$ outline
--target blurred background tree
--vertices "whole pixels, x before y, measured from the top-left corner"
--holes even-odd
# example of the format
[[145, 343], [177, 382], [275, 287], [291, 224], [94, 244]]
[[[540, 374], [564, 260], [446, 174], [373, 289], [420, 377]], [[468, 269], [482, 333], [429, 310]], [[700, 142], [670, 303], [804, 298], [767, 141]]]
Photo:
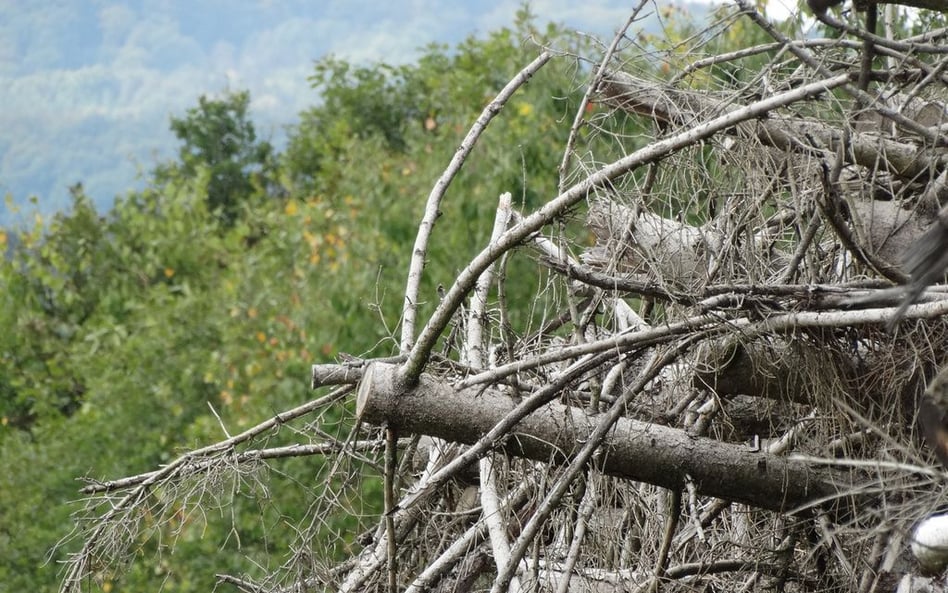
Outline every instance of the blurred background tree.
[[206, 194], [208, 209], [220, 217], [226, 227], [233, 224], [246, 200], [257, 194], [266, 194], [270, 187], [272, 174], [277, 165], [274, 150], [269, 142], [258, 140], [253, 123], [249, 117], [250, 95], [248, 91], [229, 92], [219, 99], [200, 96], [197, 107], [188, 109], [184, 117], [171, 117], [170, 129], [181, 142], [178, 162], [158, 168], [155, 178], [159, 183], [177, 173], [188, 179], [206, 177]]

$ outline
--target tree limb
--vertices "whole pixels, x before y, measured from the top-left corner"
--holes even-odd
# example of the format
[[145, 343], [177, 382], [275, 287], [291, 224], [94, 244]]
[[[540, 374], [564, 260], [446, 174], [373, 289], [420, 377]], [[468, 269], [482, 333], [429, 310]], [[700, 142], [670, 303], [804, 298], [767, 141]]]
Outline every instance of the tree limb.
[[[700, 494], [746, 503], [760, 508], [783, 511], [827, 499], [836, 499], [850, 491], [853, 484], [843, 476], [780, 457], [748, 452], [745, 447], [692, 436], [681, 430], [621, 417], [606, 441], [599, 470], [606, 474], [670, 488], [682, 488], [690, 475]], [[424, 374], [416, 387], [403, 391], [397, 387], [397, 366], [374, 364], [368, 369], [358, 392], [357, 411], [363, 421], [378, 424], [386, 422], [400, 430], [430, 435], [467, 444], [476, 442], [515, 408], [515, 402], [497, 390], [472, 388], [458, 390]], [[598, 425], [597, 419], [576, 408], [549, 403], [521, 421], [499, 447], [509, 454], [541, 461], [567, 462]]]
[[436, 182], [430, 193], [414, 245], [407, 281], [403, 306], [401, 349], [404, 354], [414, 345], [415, 322], [418, 304], [418, 292], [425, 263], [428, 242], [435, 223], [440, 215], [440, 204], [448, 187], [461, 168], [483, 131], [514, 93], [522, 86], [545, 64], [552, 58], [551, 52], [544, 52], [517, 74], [485, 108], [472, 127], [453, 156], [448, 166]]
[[489, 245], [471, 260], [469, 264], [458, 274], [455, 281], [420, 333], [402, 370], [402, 380], [409, 386], [419, 378], [437, 340], [466, 295], [473, 287], [476, 279], [487, 266], [581, 200], [585, 199], [594, 188], [601, 187], [647, 163], [659, 160], [677, 151], [746, 121], [754, 119], [774, 109], [827, 91], [847, 83], [850, 75], [842, 74], [805, 85], [767, 98], [742, 108], [703, 122], [670, 137], [652, 143], [604, 167], [562, 193], [503, 234], [497, 242]]
[[[685, 125], [712, 114], [726, 113], [744, 108], [730, 97], [718, 101], [702, 95], [663, 86], [617, 71], [605, 76], [599, 90], [609, 104], [631, 113], [647, 116], [657, 121]], [[904, 179], [912, 179], [948, 167], [948, 155], [908, 142], [901, 142], [866, 133], [853, 133], [844, 155], [848, 164], [856, 164], [870, 169], [883, 168]], [[817, 121], [768, 114], [768, 116], [738, 126], [740, 132], [774, 148], [799, 152], [819, 148], [836, 151], [842, 136], [840, 130]], [[816, 139], [820, 146], [814, 147], [800, 142], [806, 138]]]

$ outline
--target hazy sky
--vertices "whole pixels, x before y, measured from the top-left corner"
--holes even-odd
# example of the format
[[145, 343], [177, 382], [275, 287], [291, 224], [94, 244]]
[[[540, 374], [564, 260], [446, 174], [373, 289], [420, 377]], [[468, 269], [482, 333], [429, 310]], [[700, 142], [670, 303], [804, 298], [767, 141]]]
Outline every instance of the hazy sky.
[[[37, 196], [41, 213], [53, 212], [68, 203], [67, 187], [79, 180], [103, 210], [111, 204], [115, 195], [144, 184], [137, 176], [149, 172], [158, 161], [173, 158], [175, 142], [168, 128], [169, 115], [181, 115], [203, 93], [250, 89], [253, 117], [260, 133], [280, 143], [283, 126], [295, 121], [297, 114], [317, 100], [307, 81], [315, 60], [330, 53], [351, 61], [410, 62], [417, 54], [417, 49], [433, 41], [455, 43], [470, 34], [482, 34], [512, 24], [520, 0], [466, 0], [454, 2], [431, 0], [135, 0], [120, 3], [106, 0], [0, 0], [0, 194], [11, 194], [20, 205], [31, 195]], [[540, 23], [552, 21], [589, 33], [608, 38], [628, 16], [632, 3], [621, 0], [534, 0], [530, 7]], [[28, 218], [23, 212], [14, 216], [0, 204], [0, 225]]]

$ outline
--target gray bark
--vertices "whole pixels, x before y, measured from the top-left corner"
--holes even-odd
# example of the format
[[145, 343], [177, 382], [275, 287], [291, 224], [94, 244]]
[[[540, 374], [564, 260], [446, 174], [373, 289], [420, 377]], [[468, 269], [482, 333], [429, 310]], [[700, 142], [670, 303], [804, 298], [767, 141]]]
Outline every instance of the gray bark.
[[[597, 459], [598, 469], [608, 475], [674, 489], [682, 488], [690, 479], [699, 493], [776, 511], [785, 511], [826, 499], [836, 499], [852, 489], [852, 482], [844, 475], [813, 467], [804, 462], [751, 451], [747, 447], [690, 435], [682, 430], [622, 417], [615, 426]], [[425, 374], [415, 387], [406, 389], [399, 385], [396, 365], [372, 364], [366, 370], [357, 397], [357, 413], [362, 421], [374, 424], [384, 424], [400, 433], [418, 433], [466, 444], [475, 443], [516, 406], [516, 401], [497, 389], [476, 387], [459, 390]], [[580, 448], [597, 425], [598, 418], [577, 408], [550, 403], [524, 419], [496, 448], [509, 454], [543, 462], [564, 463]]]
[[[699, 94], [666, 87], [619, 72], [614, 72], [605, 77], [599, 89], [607, 102], [628, 112], [651, 117], [654, 121], [685, 125], [742, 108], [741, 104], [735, 102], [733, 96], [721, 96], [719, 101], [713, 99], [707, 94]], [[852, 133], [849, 139], [850, 147], [844, 154], [849, 162], [873, 170], [885, 170], [903, 179], [914, 180], [945, 168], [948, 158], [943, 150], [933, 151], [922, 144], [897, 141], [868, 133]], [[843, 135], [841, 130], [817, 121], [769, 114], [764, 118], [739, 124], [737, 128], [742, 135], [754, 138], [766, 146], [793, 152], [815, 148], [821, 148], [835, 152]], [[809, 147], [810, 140], [818, 142], [818, 147]]]

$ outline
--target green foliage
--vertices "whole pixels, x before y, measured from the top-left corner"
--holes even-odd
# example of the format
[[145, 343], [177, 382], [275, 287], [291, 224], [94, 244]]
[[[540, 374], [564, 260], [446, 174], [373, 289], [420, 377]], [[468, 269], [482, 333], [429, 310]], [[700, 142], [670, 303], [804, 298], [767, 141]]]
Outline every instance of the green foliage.
[[159, 181], [173, 177], [176, 168], [185, 178], [194, 179], [202, 173], [206, 176], [206, 196], [209, 210], [218, 213], [225, 225], [232, 225], [244, 202], [260, 187], [265, 188], [271, 178], [274, 165], [273, 147], [266, 141], [257, 141], [255, 129], [247, 114], [251, 98], [248, 91], [227, 94], [219, 100], [201, 96], [197, 107], [189, 109], [183, 118], [171, 117], [171, 130], [182, 143], [179, 152], [180, 163], [159, 169], [157, 176]]
[[[532, 38], [576, 55], [588, 50], [552, 24], [541, 32], [524, 13], [516, 28], [497, 30], [483, 39], [470, 38], [453, 48], [427, 45], [416, 63], [402, 66], [350, 66], [330, 57], [317, 64], [313, 81], [324, 101], [303, 113], [292, 132], [283, 162], [291, 193], [339, 209], [349, 199], [360, 209], [358, 243], [353, 246], [355, 260], [379, 273], [388, 325], [393, 328], [399, 318], [401, 302], [397, 297], [404, 285], [404, 271], [424, 201], [474, 120], [510, 79], [538, 54], [537, 46], [524, 40]], [[488, 237], [498, 195], [510, 190], [518, 207], [528, 211], [557, 193], [559, 163], [568, 132], [567, 122], [575, 115], [585, 73], [574, 61], [555, 60], [539, 71], [494, 120], [446, 194], [441, 225], [433, 237], [422, 292], [425, 311], [436, 302], [436, 284], [450, 284], [456, 272]], [[533, 276], [516, 275], [520, 282], [511, 287], [513, 297], [525, 303], [535, 284]]]
[[[373, 295], [374, 267], [350, 269], [349, 242], [362, 206], [353, 199], [342, 199], [334, 210], [318, 200], [267, 201], [257, 188], [228, 225], [210, 210], [202, 179], [169, 174], [144, 191], [120, 199], [110, 213], [101, 217], [77, 186], [71, 211], [16, 237], [18, 245], [0, 265], [4, 304], [0, 342], [0, 456], [11, 470], [0, 479], [0, 506], [6, 521], [0, 533], [0, 581], [16, 589], [53, 588], [57, 565], [76, 543], [57, 550], [50, 566], [39, 563], [69, 526], [69, 514], [78, 508], [63, 503], [77, 497], [77, 476], [107, 479], [150, 470], [173, 459], [177, 452], [224, 438], [210, 403], [228, 427], [239, 430], [308, 399], [309, 364], [335, 355], [341, 343], [356, 353], [370, 349], [385, 333], [363, 301]], [[229, 537], [230, 523], [220, 517], [207, 525], [192, 504], [179, 522], [151, 524], [141, 540], [141, 554], [161, 554], [156, 570], [149, 562], [122, 576], [105, 571], [100, 579], [115, 590], [151, 590], [160, 583], [179, 590], [211, 590], [215, 570], [254, 571]], [[259, 504], [248, 495], [256, 486], [244, 483], [218, 493], [244, 552], [256, 558], [285, 553], [293, 534], [274, 527], [307, 509], [313, 483], [302, 475], [318, 471], [319, 459], [283, 463], [268, 485], [280, 494]], [[183, 566], [166, 556], [170, 541], [176, 542], [176, 558], [194, 558]], [[271, 446], [294, 441], [292, 433], [271, 436]], [[323, 419], [338, 424], [343, 417], [338, 410]]]

